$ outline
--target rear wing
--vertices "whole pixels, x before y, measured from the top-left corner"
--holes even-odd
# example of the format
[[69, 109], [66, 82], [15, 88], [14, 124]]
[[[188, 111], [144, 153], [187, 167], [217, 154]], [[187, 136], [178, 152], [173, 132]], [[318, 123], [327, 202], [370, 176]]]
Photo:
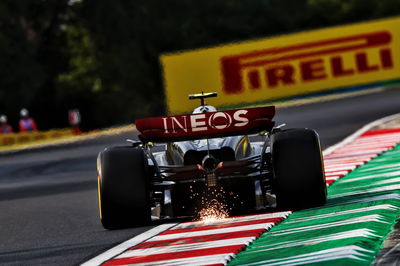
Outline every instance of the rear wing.
[[271, 131], [275, 123], [272, 120], [275, 114], [275, 106], [267, 106], [269, 107], [248, 108], [202, 113], [171, 116], [141, 119], [135, 120], [136, 126], [140, 133], [139, 137], [142, 142], [172, 142], [198, 139], [222, 137], [238, 135], [254, 134], [265, 130]]

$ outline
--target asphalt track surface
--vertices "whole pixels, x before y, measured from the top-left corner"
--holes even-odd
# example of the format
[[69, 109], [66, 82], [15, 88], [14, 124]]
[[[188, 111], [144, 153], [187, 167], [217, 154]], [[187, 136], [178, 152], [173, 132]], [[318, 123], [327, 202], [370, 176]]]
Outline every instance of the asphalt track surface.
[[[107, 231], [103, 229], [98, 218], [96, 168], [96, 154], [106, 146], [124, 144], [125, 138], [135, 138], [136, 132], [113, 135], [61, 146], [14, 153], [0, 156], [0, 265], [77, 265], [123, 241], [149, 229], [153, 226], [113, 231]], [[336, 143], [369, 122], [385, 116], [400, 112], [400, 88], [386, 91], [341, 99], [298, 106], [278, 108], [276, 118], [277, 123], [286, 123], [288, 127], [307, 127], [317, 129], [324, 148]]]

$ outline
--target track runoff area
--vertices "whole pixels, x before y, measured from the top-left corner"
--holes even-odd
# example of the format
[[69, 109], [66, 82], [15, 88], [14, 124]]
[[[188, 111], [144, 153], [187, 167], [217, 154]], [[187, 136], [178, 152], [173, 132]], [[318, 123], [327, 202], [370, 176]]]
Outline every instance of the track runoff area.
[[171, 223], [160, 225], [117, 246], [82, 264], [83, 265], [235, 265], [299, 265], [315, 263], [324, 263], [324, 265], [369, 265], [373, 263], [385, 240], [392, 230], [400, 211], [400, 128], [384, 129], [370, 129], [383, 120], [368, 125], [340, 143], [324, 151], [325, 170], [328, 189], [328, 203], [322, 207], [293, 212], [287, 211], [226, 218], [208, 223], [196, 222]]

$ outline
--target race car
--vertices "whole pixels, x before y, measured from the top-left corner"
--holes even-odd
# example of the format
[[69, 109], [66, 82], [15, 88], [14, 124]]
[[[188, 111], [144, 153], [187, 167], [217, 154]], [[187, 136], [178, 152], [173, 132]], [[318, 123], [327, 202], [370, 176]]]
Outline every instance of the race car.
[[130, 145], [107, 148], [99, 153], [97, 160], [98, 178], [98, 194], [100, 217], [103, 227], [107, 229], [115, 229], [148, 225], [151, 221], [182, 217], [198, 218], [198, 213], [205, 205], [217, 202], [221, 203], [217, 208], [227, 208], [228, 215], [240, 215], [269, 208], [288, 209], [292, 210], [322, 206], [326, 201], [326, 187], [321, 149], [318, 135], [314, 130], [305, 128], [287, 129], [275, 125], [273, 118], [275, 114], [275, 107], [271, 106], [218, 111], [215, 107], [205, 104], [205, 98], [216, 97], [218, 93], [202, 93], [189, 95], [189, 99], [194, 100], [199, 99], [202, 103], [190, 114], [141, 119], [135, 120], [136, 128], [140, 132], [139, 141], [130, 141]]

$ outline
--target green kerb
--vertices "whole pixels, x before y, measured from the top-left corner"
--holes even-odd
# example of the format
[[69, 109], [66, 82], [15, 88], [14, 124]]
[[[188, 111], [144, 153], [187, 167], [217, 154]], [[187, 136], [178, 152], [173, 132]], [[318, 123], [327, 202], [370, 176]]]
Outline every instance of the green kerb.
[[302, 265], [306, 264], [333, 265], [370, 265], [379, 251], [383, 242], [394, 226], [400, 210], [400, 144], [396, 147], [378, 156], [366, 164], [361, 166], [342, 178], [333, 183], [328, 189], [328, 201], [326, 205], [320, 208], [311, 209], [294, 212], [287, 219], [264, 234], [236, 256], [228, 265]]

